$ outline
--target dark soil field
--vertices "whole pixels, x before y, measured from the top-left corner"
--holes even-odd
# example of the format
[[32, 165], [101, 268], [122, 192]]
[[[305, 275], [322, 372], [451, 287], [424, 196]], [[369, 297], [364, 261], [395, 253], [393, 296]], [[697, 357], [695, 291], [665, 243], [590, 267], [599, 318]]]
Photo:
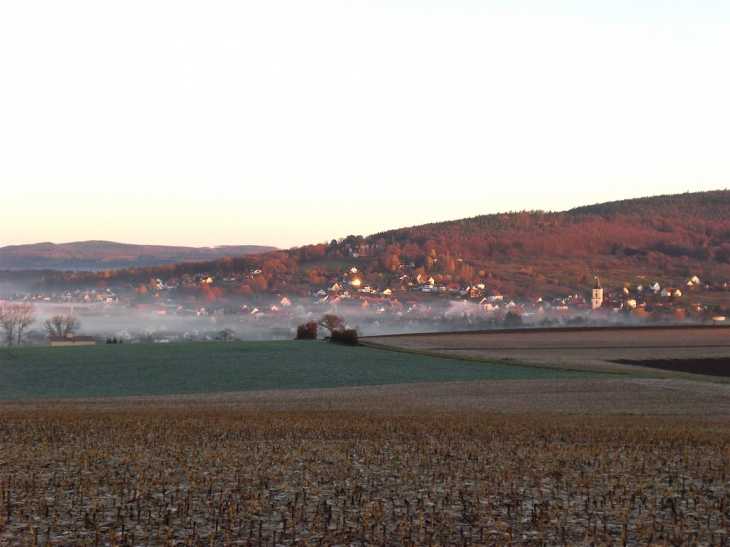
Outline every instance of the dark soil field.
[[693, 374], [705, 375], [723, 377], [730, 377], [730, 357], [725, 358], [706, 358], [684, 359], [659, 359], [637, 360], [623, 359], [614, 361], [618, 363], [659, 369], [663, 370], [685, 372]]

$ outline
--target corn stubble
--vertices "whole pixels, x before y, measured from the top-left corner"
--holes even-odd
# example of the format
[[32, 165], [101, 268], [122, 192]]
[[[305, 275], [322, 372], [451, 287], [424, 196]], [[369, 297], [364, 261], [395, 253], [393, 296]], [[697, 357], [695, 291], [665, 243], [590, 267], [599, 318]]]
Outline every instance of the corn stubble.
[[559, 545], [726, 545], [730, 519], [729, 460], [730, 432], [725, 424], [694, 424], [625, 418], [604, 419], [507, 417], [475, 414], [433, 418], [338, 413], [320, 414], [138, 414], [120, 413], [3, 414], [0, 418], [0, 544], [5, 545]]

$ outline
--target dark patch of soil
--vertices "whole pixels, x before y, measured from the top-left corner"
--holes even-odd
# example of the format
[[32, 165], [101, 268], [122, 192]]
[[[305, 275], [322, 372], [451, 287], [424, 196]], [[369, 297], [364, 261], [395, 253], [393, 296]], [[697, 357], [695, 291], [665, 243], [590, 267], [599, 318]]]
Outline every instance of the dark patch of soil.
[[640, 360], [620, 359], [611, 361], [620, 364], [634, 365], [665, 370], [715, 376], [730, 377], [730, 357], [725, 358], [708, 358], [686, 359], [660, 359]]

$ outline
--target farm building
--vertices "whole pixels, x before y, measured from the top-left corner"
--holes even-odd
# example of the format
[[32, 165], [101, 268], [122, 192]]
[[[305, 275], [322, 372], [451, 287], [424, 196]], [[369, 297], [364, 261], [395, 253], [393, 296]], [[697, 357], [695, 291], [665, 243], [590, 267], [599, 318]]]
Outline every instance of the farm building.
[[71, 332], [65, 336], [48, 336], [47, 339], [52, 347], [61, 346], [76, 346], [95, 345], [96, 342], [92, 336], [75, 336]]

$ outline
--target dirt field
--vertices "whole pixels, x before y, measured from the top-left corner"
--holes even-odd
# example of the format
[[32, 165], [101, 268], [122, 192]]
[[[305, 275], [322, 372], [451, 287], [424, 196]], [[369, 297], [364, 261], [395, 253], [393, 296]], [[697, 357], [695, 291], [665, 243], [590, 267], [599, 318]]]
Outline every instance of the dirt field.
[[533, 414], [608, 416], [628, 415], [730, 421], [730, 385], [724, 384], [673, 379], [602, 378], [601, 379], [513, 380], [425, 383], [289, 390], [251, 391], [247, 392], [166, 396], [8, 401], [0, 401], [0, 411], [32, 412], [37, 411], [110, 412], [144, 410], [164, 412], [188, 410], [198, 412], [221, 411], [311, 412], [332, 411], [379, 412], [391, 415], [447, 415], [464, 412], [488, 412], [506, 415]]
[[674, 418], [506, 416], [469, 412], [446, 416], [389, 416], [381, 412], [263, 413], [187, 410], [164, 412], [137, 409], [132, 412], [0, 412], [0, 545], [112, 545], [367, 546], [462, 545], [726, 545], [730, 498], [729, 425]]
[[680, 329], [652, 328], [571, 329], [528, 329], [517, 331], [493, 331], [478, 333], [454, 333], [369, 337], [365, 340], [392, 346], [456, 355], [466, 355], [489, 359], [507, 360], [561, 367], [611, 371], [618, 371], [675, 377], [682, 374], [677, 372], [663, 372], [659, 370], [632, 365], [618, 364], [612, 361], [619, 360], [730, 358], [730, 328], [715, 328], [689, 327]]
[[723, 357], [721, 358], [702, 358], [680, 359], [669, 359], [617, 360], [616, 363], [634, 365], [670, 371], [686, 372], [694, 374], [722, 377], [730, 377], [730, 357]]

